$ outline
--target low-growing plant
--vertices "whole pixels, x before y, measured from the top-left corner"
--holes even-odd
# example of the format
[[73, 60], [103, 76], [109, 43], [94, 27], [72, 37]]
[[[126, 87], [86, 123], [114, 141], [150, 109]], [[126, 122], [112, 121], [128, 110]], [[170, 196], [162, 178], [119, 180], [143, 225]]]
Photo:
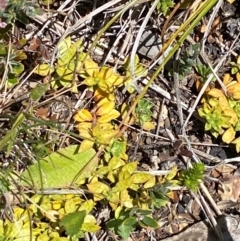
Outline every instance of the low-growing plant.
[[237, 58], [236, 62], [230, 62], [231, 67], [232, 66], [231, 70], [231, 74], [236, 74], [240, 72], [240, 54]]
[[2, 0], [1, 3], [0, 13], [0, 17], [6, 24], [15, 22], [15, 20], [18, 20], [25, 24], [28, 24], [29, 22], [29, 18], [28, 20], [27, 16], [33, 16], [42, 14], [42, 10], [37, 6], [37, 4], [31, 1], [21, 0], [16, 1], [14, 0]]
[[107, 227], [114, 232], [119, 235], [125, 240], [126, 240], [130, 237], [131, 232], [135, 230], [137, 226], [141, 227], [156, 228], [158, 227], [158, 223], [152, 218], [151, 217], [151, 211], [147, 210], [143, 210], [135, 207], [134, 208], [127, 210], [124, 211], [122, 210], [119, 215], [118, 218], [110, 220], [107, 224]]
[[237, 133], [240, 129], [240, 76], [237, 72], [236, 76], [236, 80], [233, 80], [229, 74], [224, 74], [223, 82], [226, 87], [226, 94], [222, 89], [218, 88], [214, 88], [207, 92], [206, 96], [202, 100], [204, 106], [198, 109], [199, 115], [206, 120], [205, 126], [205, 130], [209, 130], [213, 135], [215, 137], [222, 136], [222, 141], [228, 144], [232, 143], [236, 145], [237, 152], [240, 152], [240, 139], [239, 137], [235, 139]]
[[157, 3], [157, 8], [159, 12], [163, 13], [164, 16], [167, 16], [170, 12], [170, 8], [174, 7], [174, 1], [170, 0], [160, 0], [158, 4]]
[[24, 66], [21, 62], [22, 60], [27, 59], [27, 56], [23, 50], [19, 50], [16, 46], [12, 45], [11, 49], [9, 54], [9, 45], [7, 41], [8, 36], [6, 31], [10, 29], [8, 27], [7, 25], [6, 30], [4, 30], [2, 34], [2, 38], [0, 41], [0, 75], [2, 79], [5, 69], [7, 69], [7, 81], [8, 87], [10, 87], [18, 83], [19, 82], [18, 78], [20, 75], [24, 70]]
[[137, 106], [133, 115], [135, 117], [136, 121], [136, 123], [140, 126], [145, 130], [150, 130], [155, 129], [155, 124], [152, 122], [151, 122], [153, 114], [152, 109], [153, 105], [149, 100], [145, 99], [141, 99], [137, 105]]
[[199, 55], [200, 51], [200, 45], [198, 44], [193, 44], [195, 45], [191, 45], [185, 49], [184, 53], [180, 56], [179, 60], [174, 60], [177, 61], [179, 79], [182, 80], [188, 75], [193, 72], [194, 68], [197, 64], [197, 59]]
[[199, 184], [203, 179], [204, 171], [205, 171], [205, 167], [203, 163], [194, 163], [192, 168], [186, 169], [188, 170], [183, 170], [180, 174], [180, 175], [179, 179], [183, 186], [186, 186], [189, 190], [194, 191], [196, 192], [198, 188]]
[[[208, 78], [209, 74], [211, 74], [211, 70], [208, 66], [204, 65], [199, 64], [201, 65], [197, 65], [196, 64], [195, 69], [197, 73], [196, 86], [197, 91], [200, 91], [205, 83], [205, 82]], [[205, 92], [208, 92], [210, 89], [210, 85], [206, 88]], [[215, 81], [214, 77], [211, 81], [211, 82], [215, 82]]]

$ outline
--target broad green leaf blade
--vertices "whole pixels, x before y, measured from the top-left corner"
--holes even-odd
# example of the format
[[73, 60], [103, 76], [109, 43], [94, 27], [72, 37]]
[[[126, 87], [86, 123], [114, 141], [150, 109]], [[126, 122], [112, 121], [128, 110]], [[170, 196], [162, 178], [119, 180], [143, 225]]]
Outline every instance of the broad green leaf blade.
[[153, 228], [158, 228], [158, 223], [153, 219], [150, 217], [146, 216], [141, 220], [141, 224], [144, 224], [142, 226], [144, 227], [145, 226]]
[[131, 226], [120, 225], [118, 228], [117, 234], [118, 233], [124, 240], [128, 240], [128, 238], [129, 238], [132, 231], [134, 231], [135, 227]]
[[49, 87], [49, 84], [47, 83], [43, 83], [45, 84], [38, 84], [35, 88], [31, 90], [30, 95], [30, 96], [33, 100], [34, 101], [35, 101], [39, 99], [45, 94]]
[[92, 149], [90, 149], [81, 153], [78, 153], [79, 147], [78, 145], [73, 145], [66, 148], [61, 149], [58, 151], [53, 153], [41, 160], [37, 163], [31, 166], [22, 174], [22, 178], [21, 185], [27, 186], [32, 185], [36, 188], [52, 188], [65, 187], [69, 186], [81, 170], [81, 175], [77, 178], [76, 182], [90, 175], [93, 170], [97, 167], [97, 159], [92, 159], [96, 152]]
[[72, 237], [73, 236], [78, 234], [81, 228], [84, 221], [84, 219], [86, 215], [86, 211], [84, 210], [80, 211], [77, 211], [73, 213], [71, 213], [67, 215], [62, 218], [59, 224], [65, 227], [66, 231], [67, 234]]
[[135, 217], [130, 217], [126, 219], [125, 219], [122, 224], [126, 226], [133, 226], [137, 224], [137, 218]]

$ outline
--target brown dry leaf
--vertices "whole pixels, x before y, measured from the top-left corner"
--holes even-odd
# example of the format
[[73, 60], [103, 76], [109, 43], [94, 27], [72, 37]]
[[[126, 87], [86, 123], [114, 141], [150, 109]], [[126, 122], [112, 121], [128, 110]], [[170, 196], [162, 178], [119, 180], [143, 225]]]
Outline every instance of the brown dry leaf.
[[179, 199], [180, 201], [179, 196], [179, 195], [177, 191], [173, 191], [173, 198], [172, 199], [173, 203], [179, 203]]
[[211, 35], [209, 35], [207, 39], [208, 43], [214, 43], [215, 42], [215, 38]]
[[199, 218], [199, 215], [201, 211], [201, 207], [198, 202], [194, 199], [192, 205], [191, 211], [194, 216], [195, 216], [195, 220]]
[[221, 20], [220, 17], [218, 17], [213, 21], [212, 26], [212, 28], [216, 28], [220, 23]]
[[239, 197], [240, 193], [240, 177], [238, 169], [234, 174], [233, 188], [233, 192], [232, 194], [235, 201], [237, 201]]
[[214, 168], [211, 172], [211, 173], [214, 178], [218, 178], [220, 176], [220, 172], [215, 169]]
[[35, 37], [33, 37], [29, 42], [29, 46], [28, 50], [31, 51], [36, 51], [41, 44], [41, 43], [40, 39], [39, 39]]
[[222, 200], [227, 200], [237, 201], [235, 200], [234, 200], [233, 193], [233, 184], [234, 178], [232, 174], [229, 174], [225, 175], [224, 179], [220, 185], [219, 183], [218, 193], [221, 197]]
[[200, 32], [203, 33], [206, 31], [207, 25], [205, 24], [204, 23], [201, 27]]
[[42, 118], [43, 119], [48, 119], [49, 112], [50, 112], [49, 108], [39, 108], [36, 113], [35, 115], [38, 117]]
[[[226, 164], [222, 164], [218, 165], [215, 169], [217, 171], [223, 174], [229, 174], [235, 170], [235, 169], [232, 165]], [[216, 177], [218, 177], [217, 175]]]
[[240, 176], [236, 176], [230, 175], [231, 176], [230, 179], [225, 182], [222, 183], [225, 185], [221, 185], [221, 188], [219, 188], [218, 192], [221, 196], [222, 200], [227, 200], [235, 202], [238, 200], [240, 193]]
[[218, 202], [217, 201], [217, 205], [220, 210], [225, 210], [231, 208], [233, 208], [237, 206], [237, 203], [233, 201], [229, 200], [223, 200]]

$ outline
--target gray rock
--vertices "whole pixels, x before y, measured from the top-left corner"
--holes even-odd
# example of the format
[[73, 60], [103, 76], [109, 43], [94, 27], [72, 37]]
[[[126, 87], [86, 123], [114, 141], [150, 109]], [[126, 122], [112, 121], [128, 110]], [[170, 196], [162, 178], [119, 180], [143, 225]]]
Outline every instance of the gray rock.
[[[178, 234], [168, 238], [160, 240], [163, 241], [220, 241], [220, 238], [218, 238], [213, 229], [206, 221], [202, 221], [195, 224], [184, 231]], [[221, 216], [221, 217], [217, 219], [218, 226], [222, 233], [225, 240], [226, 241], [240, 241], [240, 218], [238, 217], [226, 216]]]
[[161, 40], [161, 39], [158, 34], [156, 34], [149, 30], [146, 30], [141, 37], [138, 49], [138, 53], [151, 59], [152, 59], [158, 54], [162, 47]]

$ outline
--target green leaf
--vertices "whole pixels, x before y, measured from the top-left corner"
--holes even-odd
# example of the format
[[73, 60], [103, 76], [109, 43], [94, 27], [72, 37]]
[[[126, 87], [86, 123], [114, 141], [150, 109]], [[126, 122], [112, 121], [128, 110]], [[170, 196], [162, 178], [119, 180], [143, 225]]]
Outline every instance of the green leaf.
[[[92, 159], [96, 152], [92, 149], [90, 149], [81, 153], [78, 153], [79, 145], [73, 145], [66, 148], [61, 149], [58, 151], [53, 153], [41, 160], [37, 163], [29, 167], [23, 172], [22, 176], [23, 180], [20, 182], [25, 186], [31, 184], [36, 188], [65, 187], [69, 186], [79, 173], [81, 172], [77, 179], [78, 181], [90, 175], [92, 171], [96, 169], [97, 163], [97, 159]], [[89, 163], [90, 161], [92, 161], [90, 166]]]
[[72, 237], [73, 236], [78, 234], [81, 228], [84, 221], [84, 219], [86, 215], [86, 211], [82, 210], [83, 211], [78, 211], [67, 215], [62, 218], [59, 224], [65, 228], [68, 235]]
[[[0, 176], [0, 194], [2, 195], [4, 193], [8, 192], [10, 189], [10, 184], [6, 177], [7, 176]], [[5, 173], [4, 175], [6, 175]]]
[[7, 56], [8, 51], [5, 45], [1, 43], [0, 44], [0, 55], [3, 56]]
[[15, 76], [15, 74], [10, 73], [8, 77], [8, 82], [7, 80], [8, 87], [11, 87], [19, 83], [19, 79]]
[[48, 89], [49, 88], [49, 84], [47, 83], [43, 84], [38, 84], [35, 88], [31, 90], [30, 97], [34, 100], [32, 101], [36, 101], [42, 97]]
[[120, 225], [118, 228], [118, 229], [117, 233], [125, 240], [127, 240], [130, 236], [131, 232], [135, 230], [135, 227], [134, 226], [130, 226]]
[[117, 228], [122, 224], [122, 220], [118, 219], [113, 219], [109, 221], [108, 221], [106, 225], [108, 229], [113, 230], [111, 231], [115, 231], [115, 234], [117, 232]]
[[125, 219], [122, 224], [122, 225], [129, 226], [133, 226], [137, 224], [137, 222], [136, 217], [130, 217], [126, 219]]
[[[158, 228], [158, 223], [153, 219], [150, 217], [146, 216], [139, 222], [140, 224], [140, 225], [144, 227], [145, 225], [145, 227]], [[141, 225], [142, 224], [144, 225]]]
[[18, 133], [18, 127], [22, 124], [25, 119], [25, 115], [22, 113], [20, 113], [17, 117], [11, 129], [0, 141], [0, 150], [3, 150], [7, 145], [7, 154], [9, 154], [10, 153], [15, 140]]
[[13, 67], [13, 73], [17, 75], [20, 75], [24, 70], [24, 65], [15, 61], [14, 60], [15, 64], [14, 62], [15, 65]]
[[12, 24], [8, 24], [4, 27], [6, 28], [0, 28], [0, 34], [2, 35], [9, 32], [9, 30], [13, 29], [12, 28]]

